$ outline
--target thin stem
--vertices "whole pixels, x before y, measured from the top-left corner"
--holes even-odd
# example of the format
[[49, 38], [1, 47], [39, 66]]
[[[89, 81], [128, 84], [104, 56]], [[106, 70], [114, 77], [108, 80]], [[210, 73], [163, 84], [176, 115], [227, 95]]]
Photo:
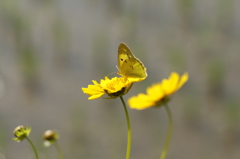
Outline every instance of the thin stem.
[[130, 159], [131, 145], [131, 129], [130, 120], [128, 112], [126, 105], [122, 96], [120, 96], [120, 98], [123, 104], [126, 116], [128, 128], [128, 139], [127, 146], [126, 155], [126, 159]]
[[38, 157], [38, 155], [37, 151], [34, 145], [31, 140], [27, 137], [26, 138], [32, 147], [36, 157], [36, 159], [40, 159]]
[[56, 142], [55, 141], [54, 145], [58, 153], [59, 159], [64, 159], [64, 157], [61, 149], [58, 143]]
[[160, 157], [160, 159], [165, 159], [167, 154], [171, 139], [172, 135], [173, 127], [173, 120], [171, 111], [167, 104], [164, 105], [164, 106], [166, 110], [168, 115], [169, 123], [168, 133], [164, 148]]

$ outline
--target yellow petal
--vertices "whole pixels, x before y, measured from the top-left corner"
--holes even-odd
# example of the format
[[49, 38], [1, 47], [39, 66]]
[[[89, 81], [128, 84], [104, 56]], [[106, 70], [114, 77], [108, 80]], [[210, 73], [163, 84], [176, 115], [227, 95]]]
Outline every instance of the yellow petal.
[[99, 85], [99, 83], [97, 81], [93, 80], [92, 81], [94, 85]]
[[88, 98], [88, 100], [93, 100], [99, 98], [105, 94], [106, 93], [98, 93], [100, 94], [93, 95]]
[[140, 94], [137, 96], [131, 97], [128, 101], [128, 103], [130, 107], [130, 108], [140, 110], [148, 108], [152, 106], [153, 105], [153, 101], [149, 100], [148, 96], [144, 94]]
[[154, 84], [150, 87], [147, 88], [147, 93], [149, 97], [150, 98], [152, 99], [150, 100], [158, 100], [162, 98], [163, 98], [164, 94], [163, 89], [162, 91], [161, 83], [157, 83], [159, 84]]
[[103, 89], [102, 91], [101, 87], [94, 85], [88, 85], [88, 88], [82, 88], [82, 91], [87, 94], [90, 95], [95, 94], [99, 92], [103, 92]]
[[163, 89], [165, 93], [165, 95], [170, 95], [175, 92], [175, 90], [179, 80], [179, 75], [177, 73], [173, 72], [172, 74], [171, 72], [171, 76], [170, 74], [168, 81], [167, 79], [163, 80], [162, 85]]
[[184, 73], [184, 75], [182, 75], [179, 83], [178, 82], [177, 90], [181, 88], [184, 83], [186, 83], [186, 82], [188, 79], [188, 73]]
[[82, 91], [86, 94], [90, 96], [88, 99], [90, 100], [99, 98], [100, 97], [105, 94], [104, 90], [102, 89], [101, 88], [99, 85], [88, 85], [88, 88], [82, 88]]

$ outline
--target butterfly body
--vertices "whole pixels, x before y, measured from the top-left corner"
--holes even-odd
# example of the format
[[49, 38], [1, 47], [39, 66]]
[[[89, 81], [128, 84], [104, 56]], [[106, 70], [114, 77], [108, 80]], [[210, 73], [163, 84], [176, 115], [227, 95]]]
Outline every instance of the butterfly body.
[[126, 44], [122, 43], [120, 43], [118, 50], [118, 67], [119, 71], [118, 74], [126, 78], [146, 78], [147, 76], [146, 68], [145, 67], [141, 61], [137, 58], [134, 55], [131, 51]]

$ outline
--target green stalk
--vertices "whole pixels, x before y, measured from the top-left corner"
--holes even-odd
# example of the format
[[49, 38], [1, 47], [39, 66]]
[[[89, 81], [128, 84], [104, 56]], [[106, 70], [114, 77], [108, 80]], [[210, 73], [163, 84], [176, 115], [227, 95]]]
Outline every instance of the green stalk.
[[172, 135], [173, 127], [173, 120], [171, 111], [167, 104], [164, 105], [164, 106], [166, 110], [168, 115], [169, 123], [168, 133], [164, 148], [160, 157], [160, 159], [165, 159], [168, 151]]
[[27, 137], [26, 138], [30, 144], [33, 149], [34, 153], [35, 153], [36, 159], [40, 159], [38, 157], [38, 155], [37, 151], [34, 145], [31, 140]]
[[58, 143], [56, 142], [55, 141], [54, 145], [57, 151], [59, 158], [60, 159], [64, 159], [64, 157], [61, 149]]
[[123, 104], [126, 116], [128, 128], [128, 139], [127, 146], [126, 155], [126, 159], [130, 159], [131, 147], [131, 129], [130, 120], [128, 112], [126, 105], [122, 96], [120, 96], [120, 98]]

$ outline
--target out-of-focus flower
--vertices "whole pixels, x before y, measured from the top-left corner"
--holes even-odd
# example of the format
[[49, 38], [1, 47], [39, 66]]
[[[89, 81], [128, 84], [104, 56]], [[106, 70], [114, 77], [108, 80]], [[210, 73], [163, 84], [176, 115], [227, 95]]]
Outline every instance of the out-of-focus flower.
[[13, 132], [16, 138], [13, 138], [13, 140], [19, 142], [23, 140], [27, 137], [28, 137], [31, 131], [31, 127], [30, 126], [26, 127], [25, 127], [21, 125], [17, 127], [16, 127]]
[[52, 130], [48, 130], [44, 132], [43, 136], [44, 142], [44, 146], [47, 147], [48, 147], [55, 143], [59, 137], [59, 134], [56, 132]]
[[131, 97], [128, 102], [130, 108], [135, 109], [141, 110], [144, 109], [151, 107], [158, 106], [160, 106], [164, 104], [169, 101], [169, 97], [183, 86], [183, 85], [188, 79], [188, 73], [183, 74], [180, 78], [180, 75], [174, 72], [169, 76], [169, 79], [163, 79], [162, 82], [156, 83], [158, 84], [153, 84], [152, 86], [148, 87], [145, 94], [142, 93], [136, 96]]

